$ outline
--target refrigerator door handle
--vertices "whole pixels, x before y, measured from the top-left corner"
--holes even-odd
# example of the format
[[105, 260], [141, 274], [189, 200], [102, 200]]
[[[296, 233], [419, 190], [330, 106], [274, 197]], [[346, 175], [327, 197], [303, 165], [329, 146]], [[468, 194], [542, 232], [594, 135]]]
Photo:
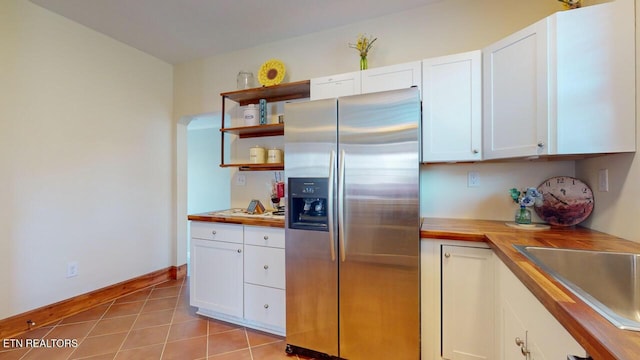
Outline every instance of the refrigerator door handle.
[[335, 150], [332, 150], [330, 156], [329, 174], [328, 185], [327, 207], [328, 221], [329, 240], [331, 259], [333, 263], [336, 260], [335, 247], [333, 215], [334, 213], [334, 193], [335, 171], [335, 157], [336, 155]]
[[338, 177], [338, 219], [339, 239], [340, 249], [339, 247], [341, 261], [343, 262], [346, 260], [345, 245], [345, 234], [344, 227], [345, 229], [344, 209], [345, 205], [344, 200], [344, 187], [345, 181], [344, 177], [345, 167], [345, 152], [343, 149], [340, 154], [339, 162]]

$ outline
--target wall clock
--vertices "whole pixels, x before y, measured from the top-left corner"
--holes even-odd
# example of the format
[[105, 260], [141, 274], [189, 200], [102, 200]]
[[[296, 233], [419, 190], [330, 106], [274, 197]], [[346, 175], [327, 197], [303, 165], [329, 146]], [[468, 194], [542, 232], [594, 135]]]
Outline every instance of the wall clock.
[[540, 184], [537, 189], [543, 195], [543, 201], [541, 205], [535, 205], [535, 211], [542, 220], [552, 225], [559, 226], [572, 226], [580, 223], [586, 219], [592, 212], [594, 204], [594, 200], [593, 193], [590, 187], [579, 179], [567, 176], [559, 176], [547, 179]]

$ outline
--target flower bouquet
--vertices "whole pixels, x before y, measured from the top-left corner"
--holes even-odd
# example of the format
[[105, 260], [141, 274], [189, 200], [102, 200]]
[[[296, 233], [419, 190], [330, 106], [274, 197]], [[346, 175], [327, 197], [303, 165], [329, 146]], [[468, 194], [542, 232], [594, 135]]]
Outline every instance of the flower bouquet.
[[526, 208], [538, 204], [536, 205], [541, 205], [543, 201], [542, 195], [536, 188], [530, 187], [522, 190], [518, 190], [517, 188], [513, 188], [509, 189], [511, 197], [515, 203], [519, 205], [519, 209], [515, 212], [515, 224], [531, 224], [531, 211]]
[[360, 34], [355, 44], [349, 43], [349, 47], [358, 50], [360, 55], [360, 70], [366, 70], [368, 67], [367, 55], [373, 44], [378, 38], [373, 38]]

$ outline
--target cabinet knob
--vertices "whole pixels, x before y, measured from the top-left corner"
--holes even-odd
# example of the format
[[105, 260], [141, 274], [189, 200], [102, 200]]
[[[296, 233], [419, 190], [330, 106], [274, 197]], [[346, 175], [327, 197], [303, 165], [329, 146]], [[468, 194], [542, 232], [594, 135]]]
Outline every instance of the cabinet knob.
[[210, 233], [212, 233], [212, 235], [216, 235], [216, 231], [214, 230]]
[[242, 249], [237, 249], [237, 253], [242, 253]]
[[472, 152], [473, 154], [477, 154], [480, 152], [476, 149], [473, 149]]
[[264, 265], [263, 268], [266, 270], [268, 270], [269, 266], [268, 265]]
[[269, 238], [266, 234], [263, 238], [264, 240], [268, 240]]
[[518, 337], [516, 337], [515, 340], [515, 344], [520, 347], [521, 352], [523, 356], [527, 357], [530, 353], [526, 346], [526, 342], [521, 339]]
[[264, 308], [267, 309], [269, 308], [269, 305], [268, 304], [264, 304]]
[[543, 148], [544, 147], [544, 143], [541, 141], [537, 143], [537, 145], [539, 148]]
[[450, 258], [451, 254], [450, 256], [450, 253], [446, 253], [444, 254], [445, 258]]

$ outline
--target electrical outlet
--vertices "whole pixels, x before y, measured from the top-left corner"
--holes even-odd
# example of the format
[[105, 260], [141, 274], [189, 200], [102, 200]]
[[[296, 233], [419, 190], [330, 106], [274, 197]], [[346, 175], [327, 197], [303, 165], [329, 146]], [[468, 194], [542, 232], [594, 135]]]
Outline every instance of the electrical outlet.
[[469, 171], [468, 174], [468, 187], [479, 187], [480, 185], [480, 181], [479, 172], [475, 171]]
[[600, 169], [598, 173], [598, 190], [601, 192], [609, 192], [609, 188], [608, 169]]
[[246, 184], [246, 175], [244, 174], [237, 174], [236, 177], [236, 185], [239, 186], [245, 186]]
[[72, 261], [67, 264], [67, 273], [66, 277], [69, 278], [74, 277], [78, 275], [78, 264], [76, 261]]

